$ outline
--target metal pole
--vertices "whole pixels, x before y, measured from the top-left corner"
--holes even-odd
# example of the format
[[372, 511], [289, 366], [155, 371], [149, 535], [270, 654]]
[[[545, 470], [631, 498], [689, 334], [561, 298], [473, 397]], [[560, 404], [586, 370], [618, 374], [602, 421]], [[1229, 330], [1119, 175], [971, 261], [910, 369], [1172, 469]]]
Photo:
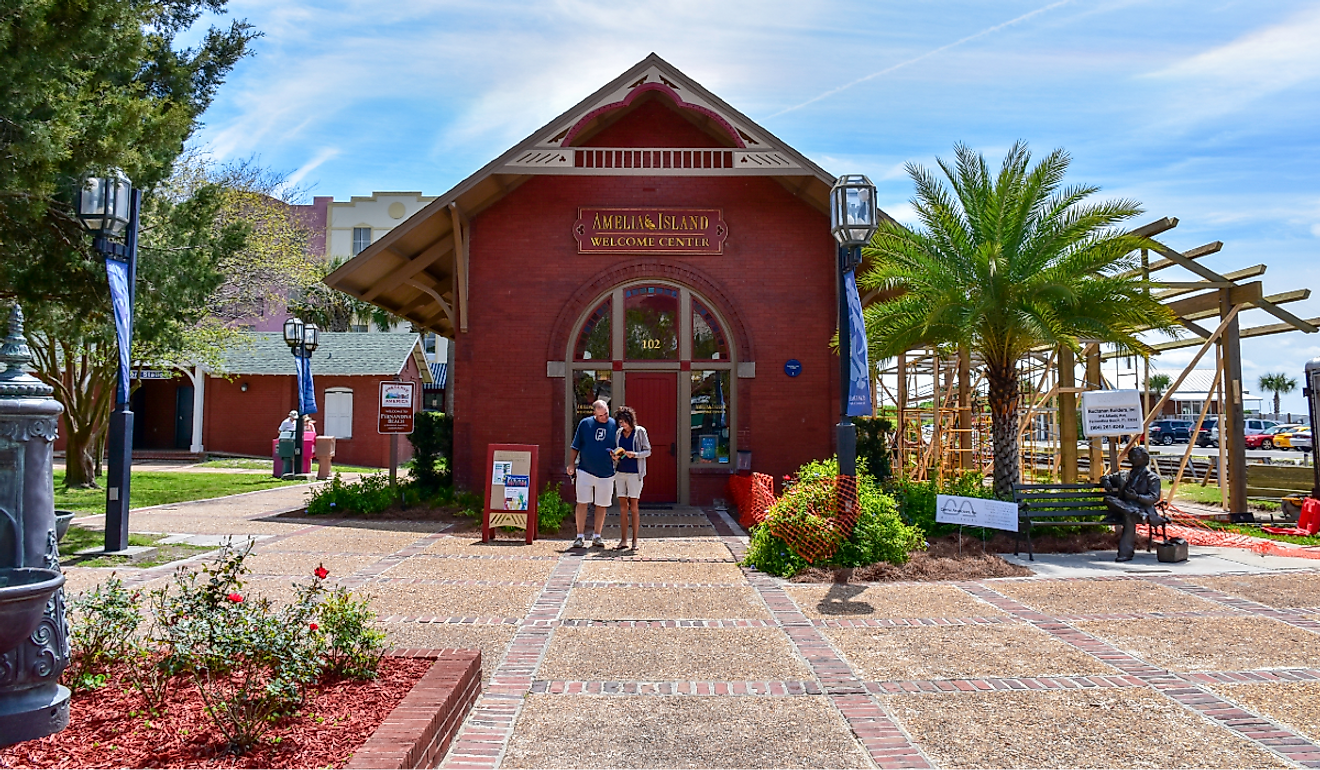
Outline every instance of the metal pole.
[[1304, 387], [1303, 394], [1306, 396], [1312, 434], [1312, 449], [1314, 484], [1311, 493], [1312, 498], [1320, 499], [1320, 460], [1320, 455], [1316, 454], [1316, 435], [1317, 429], [1320, 425], [1316, 420], [1320, 411], [1320, 358], [1316, 358], [1306, 363], [1304, 371]]
[[851, 266], [851, 247], [838, 247], [839, 279], [838, 299], [840, 378], [840, 421], [836, 427], [839, 474], [843, 476], [856, 476], [856, 437], [855, 428], [848, 415], [848, 406], [851, 376], [851, 339], [848, 314], [849, 310], [846, 287], [846, 278]]
[[[128, 549], [129, 517], [131, 498], [132, 445], [134, 417], [127, 398], [120, 400], [119, 393], [128, 392], [132, 384], [120, 383], [116, 398], [116, 406], [110, 417], [108, 449], [106, 519], [104, 547], [106, 552], [117, 552]], [[129, 304], [128, 339], [123, 342], [131, 348], [135, 301], [137, 252], [141, 191], [133, 189], [130, 195], [130, 217], [125, 236], [125, 248], [128, 264]]]
[[306, 358], [306, 351], [304, 338], [300, 340], [293, 350], [295, 361], [296, 378], [295, 376], [296, 393], [295, 397], [297, 413], [295, 429], [294, 460], [293, 475], [298, 477], [303, 471], [303, 441], [304, 417], [302, 403], [302, 368], [303, 364], [300, 358]]

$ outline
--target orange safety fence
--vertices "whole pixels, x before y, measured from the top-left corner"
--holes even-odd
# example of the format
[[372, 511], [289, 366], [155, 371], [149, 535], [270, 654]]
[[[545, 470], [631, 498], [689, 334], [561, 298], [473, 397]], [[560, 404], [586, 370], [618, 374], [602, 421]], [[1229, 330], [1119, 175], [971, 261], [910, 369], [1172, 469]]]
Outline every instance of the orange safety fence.
[[732, 475], [728, 483], [728, 491], [739, 514], [739, 523], [745, 530], [763, 522], [769, 508], [775, 501], [772, 477], [758, 472], [747, 476]]
[[779, 517], [769, 520], [768, 525], [775, 536], [783, 540], [796, 554], [809, 562], [815, 563], [833, 556], [844, 541], [850, 536], [858, 518], [857, 490], [855, 477], [839, 476], [834, 478], [797, 482], [801, 484], [819, 484], [833, 486], [833, 494], [829, 495], [829, 509], [822, 511], [811, 507], [803, 514]]
[[[1296, 545], [1252, 536], [1237, 532], [1209, 528], [1202, 520], [1170, 505], [1167, 510], [1171, 520], [1167, 527], [1168, 537], [1181, 537], [1191, 545], [1240, 548], [1264, 555], [1287, 556], [1301, 558], [1320, 559], [1320, 547]], [[1147, 535], [1147, 528], [1143, 525], [1138, 525], [1138, 534]]]

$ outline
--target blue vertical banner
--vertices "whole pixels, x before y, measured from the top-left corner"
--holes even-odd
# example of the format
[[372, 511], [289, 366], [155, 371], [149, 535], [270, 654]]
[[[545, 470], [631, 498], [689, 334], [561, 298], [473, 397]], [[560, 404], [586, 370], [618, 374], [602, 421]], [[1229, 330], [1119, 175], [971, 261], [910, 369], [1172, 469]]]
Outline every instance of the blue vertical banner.
[[298, 388], [300, 396], [300, 409], [303, 414], [317, 414], [317, 408], [311, 366], [311, 354], [307, 353], [305, 357], [295, 354], [295, 359], [298, 377]]
[[105, 261], [111, 297], [119, 359], [116, 405], [128, 404], [129, 398], [131, 355], [131, 316], [132, 318], [129, 262], [108, 258]]
[[845, 289], [847, 297], [851, 363], [850, 368], [851, 378], [846, 415], [851, 416], [870, 416], [872, 412], [871, 387], [871, 371], [869, 365], [868, 346], [863, 315], [855, 279], [854, 271], [849, 270], [845, 275]]

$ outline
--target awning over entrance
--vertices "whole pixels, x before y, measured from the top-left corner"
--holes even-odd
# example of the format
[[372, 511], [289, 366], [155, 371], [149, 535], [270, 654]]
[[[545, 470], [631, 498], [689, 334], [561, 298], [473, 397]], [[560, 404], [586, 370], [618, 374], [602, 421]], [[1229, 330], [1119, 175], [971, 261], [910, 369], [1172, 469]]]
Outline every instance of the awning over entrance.
[[[533, 176], [769, 176], [821, 213], [828, 212], [828, 194], [835, 178], [653, 53], [619, 77], [438, 198], [326, 278], [326, 284], [380, 307], [450, 339], [467, 328], [470, 220]], [[680, 115], [717, 141], [702, 147], [586, 147], [591, 138], [637, 106], [661, 98]]]

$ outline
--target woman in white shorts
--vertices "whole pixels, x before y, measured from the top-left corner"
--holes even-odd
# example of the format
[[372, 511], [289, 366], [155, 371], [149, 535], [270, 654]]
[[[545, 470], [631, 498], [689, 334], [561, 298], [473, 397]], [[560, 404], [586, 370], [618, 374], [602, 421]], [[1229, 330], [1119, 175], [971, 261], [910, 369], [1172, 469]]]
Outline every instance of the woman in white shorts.
[[640, 523], [639, 500], [646, 471], [646, 459], [651, 453], [651, 446], [646, 430], [637, 424], [636, 415], [633, 409], [625, 406], [617, 410], [615, 419], [618, 426], [617, 437], [615, 485], [619, 503], [621, 539], [616, 548], [623, 549], [628, 547], [629, 522], [631, 517], [632, 531], [631, 548], [637, 550]]

